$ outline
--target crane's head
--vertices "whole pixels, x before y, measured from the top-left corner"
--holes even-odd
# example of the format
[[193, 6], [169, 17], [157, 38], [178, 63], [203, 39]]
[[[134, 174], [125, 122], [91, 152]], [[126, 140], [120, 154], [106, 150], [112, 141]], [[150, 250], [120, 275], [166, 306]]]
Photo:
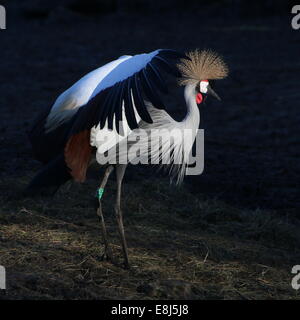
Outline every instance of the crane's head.
[[200, 51], [196, 50], [186, 54], [189, 59], [182, 59], [181, 62], [178, 66], [182, 74], [182, 78], [180, 80], [180, 85], [185, 85], [192, 84], [195, 88], [195, 98], [198, 105], [202, 103], [208, 96], [212, 96], [219, 100], [221, 100], [217, 93], [213, 89], [213, 85], [215, 80], [221, 79], [225, 78], [228, 74], [228, 68], [221, 57], [213, 51], [207, 50]]
[[210, 96], [214, 97], [220, 101], [221, 101], [221, 99], [217, 93], [213, 90], [212, 85], [212, 81], [204, 80], [202, 80], [196, 84], [195, 92], [196, 96], [196, 102], [198, 105], [202, 103], [208, 97], [206, 96]]

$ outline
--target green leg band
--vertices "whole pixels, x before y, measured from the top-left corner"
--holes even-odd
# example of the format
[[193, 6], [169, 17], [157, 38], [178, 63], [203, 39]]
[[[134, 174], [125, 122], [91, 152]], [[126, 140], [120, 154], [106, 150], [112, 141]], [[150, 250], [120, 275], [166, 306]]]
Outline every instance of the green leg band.
[[100, 201], [104, 192], [104, 188], [99, 188], [97, 191], [97, 196]]

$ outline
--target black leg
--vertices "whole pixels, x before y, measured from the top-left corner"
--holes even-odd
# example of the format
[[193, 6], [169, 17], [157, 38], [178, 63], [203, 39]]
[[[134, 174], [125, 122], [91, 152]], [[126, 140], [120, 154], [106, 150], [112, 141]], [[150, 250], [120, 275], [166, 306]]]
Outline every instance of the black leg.
[[124, 258], [124, 264], [125, 268], [129, 268], [128, 252], [127, 247], [127, 243], [126, 241], [124, 228], [123, 221], [123, 217], [121, 207], [121, 193], [122, 181], [125, 173], [126, 167], [128, 165], [117, 165], [116, 168], [117, 189], [117, 194], [115, 206], [115, 212], [118, 225], [119, 233], [121, 238], [123, 254]]
[[107, 231], [103, 214], [102, 209], [102, 205], [101, 200], [103, 192], [107, 182], [110, 175], [113, 170], [113, 166], [109, 166], [106, 170], [102, 181], [98, 190], [97, 197], [98, 195], [98, 202], [99, 204], [97, 210], [97, 215], [99, 219], [101, 225], [105, 250], [104, 252], [103, 259], [105, 256], [107, 260], [112, 261], [113, 261], [113, 257], [111, 248], [109, 244], [107, 235]]

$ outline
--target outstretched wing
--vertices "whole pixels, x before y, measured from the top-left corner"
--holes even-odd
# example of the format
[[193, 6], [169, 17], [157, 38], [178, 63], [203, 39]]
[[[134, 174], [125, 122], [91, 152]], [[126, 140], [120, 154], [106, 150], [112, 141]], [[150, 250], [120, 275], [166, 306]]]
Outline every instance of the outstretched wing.
[[119, 124], [123, 119], [123, 110], [125, 111], [125, 115], [128, 125], [132, 130], [138, 127], [136, 115], [146, 122], [153, 123], [143, 99], [147, 98], [157, 109], [165, 109], [164, 105], [159, 95], [159, 91], [167, 94], [167, 88], [161, 74], [162, 69], [163, 70], [179, 78], [180, 73], [176, 66], [179, 58], [187, 58], [185, 55], [169, 49], [159, 49], [147, 54], [141, 54], [133, 56], [127, 56], [118, 64], [100, 81], [94, 90], [88, 102], [84, 105], [80, 107], [72, 119], [72, 126], [68, 136], [76, 134], [84, 130], [89, 129], [100, 124], [100, 128], [104, 127], [107, 122], [108, 129], [113, 129], [113, 124], [115, 121], [115, 127], [118, 133], [120, 132]]
[[90, 139], [91, 129], [97, 127], [111, 129], [115, 128], [114, 132], [120, 133], [119, 123], [123, 120], [122, 124], [123, 128], [135, 129], [139, 126], [137, 122], [141, 119], [149, 123], [153, 123], [144, 101], [145, 99], [151, 102], [154, 107], [164, 110], [164, 105], [159, 95], [159, 91], [168, 92], [165, 83], [161, 75], [162, 70], [177, 76], [181, 76], [176, 66], [179, 58], [188, 58], [184, 55], [172, 50], [160, 49], [150, 53], [131, 56], [123, 56], [87, 74], [59, 96], [51, 108], [47, 108], [37, 120], [28, 134], [37, 159], [47, 164], [64, 154], [63, 158], [67, 169], [75, 180], [83, 181], [91, 154]]

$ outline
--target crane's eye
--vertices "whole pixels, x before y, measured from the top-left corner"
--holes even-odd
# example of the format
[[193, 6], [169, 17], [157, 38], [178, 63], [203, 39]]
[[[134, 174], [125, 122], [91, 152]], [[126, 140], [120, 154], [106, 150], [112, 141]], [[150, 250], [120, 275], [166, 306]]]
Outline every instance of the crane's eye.
[[208, 86], [209, 84], [208, 80], [202, 80], [201, 82], [200, 80], [199, 87], [200, 92], [206, 94], [208, 90]]

